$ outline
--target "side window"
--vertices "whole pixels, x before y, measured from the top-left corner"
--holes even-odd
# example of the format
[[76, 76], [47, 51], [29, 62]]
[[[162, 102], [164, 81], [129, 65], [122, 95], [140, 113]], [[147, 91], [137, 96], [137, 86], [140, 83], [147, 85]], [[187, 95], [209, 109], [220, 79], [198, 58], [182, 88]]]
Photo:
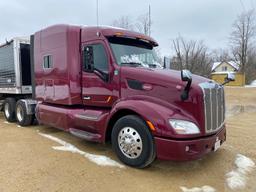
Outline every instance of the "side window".
[[53, 67], [52, 62], [52, 55], [46, 55], [48, 56], [44, 56], [43, 61], [43, 68], [48, 69], [48, 68], [52, 68]]
[[101, 44], [95, 44], [93, 45], [85, 46], [83, 56], [84, 70], [87, 71], [92, 71], [95, 69], [105, 72], [109, 71], [108, 70], [108, 61], [106, 53], [103, 45]]

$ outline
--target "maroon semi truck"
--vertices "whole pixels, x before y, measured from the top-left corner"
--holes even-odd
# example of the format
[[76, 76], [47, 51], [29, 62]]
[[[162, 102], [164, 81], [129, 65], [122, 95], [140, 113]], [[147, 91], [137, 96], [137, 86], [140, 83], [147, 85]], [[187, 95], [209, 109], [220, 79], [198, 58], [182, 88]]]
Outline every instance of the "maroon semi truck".
[[[22, 95], [6, 94], [3, 109], [7, 121], [14, 121], [23, 126], [31, 125], [35, 117], [39, 123], [67, 131], [74, 135], [90, 141], [103, 143], [110, 141], [116, 154], [121, 161], [128, 165], [141, 168], [150, 164], [156, 157], [165, 160], [175, 160], [180, 161], [197, 159], [209, 152], [217, 150], [226, 139], [224, 90], [223, 86], [203, 77], [192, 75], [188, 70], [177, 71], [160, 68], [154, 47], [158, 46], [156, 41], [150, 37], [138, 33], [116, 28], [106, 27], [86, 27], [66, 25], [55, 25], [42, 30], [31, 36], [30, 43], [30, 52], [32, 91], [32, 95], [26, 94]], [[29, 72], [25, 75], [30, 76]]]

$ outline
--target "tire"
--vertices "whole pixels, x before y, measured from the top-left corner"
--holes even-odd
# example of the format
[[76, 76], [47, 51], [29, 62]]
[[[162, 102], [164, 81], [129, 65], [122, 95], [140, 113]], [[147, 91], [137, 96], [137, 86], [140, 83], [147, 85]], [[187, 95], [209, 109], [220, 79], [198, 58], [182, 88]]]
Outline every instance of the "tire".
[[16, 104], [16, 100], [14, 98], [8, 97], [10, 98], [6, 98], [3, 105], [3, 109], [4, 115], [7, 121], [10, 122], [15, 122], [16, 120], [15, 112]]
[[27, 112], [25, 104], [23, 101], [19, 100], [16, 105], [16, 115], [17, 123], [22, 126], [28, 126], [32, 124], [34, 119], [34, 115], [28, 115]]
[[133, 115], [128, 115], [119, 119], [115, 124], [112, 131], [111, 138], [112, 143], [112, 147], [119, 159], [124, 163], [130, 166], [138, 168], [142, 168], [146, 167], [154, 161], [156, 154], [155, 146], [153, 137], [148, 127], [144, 121], [140, 117]]

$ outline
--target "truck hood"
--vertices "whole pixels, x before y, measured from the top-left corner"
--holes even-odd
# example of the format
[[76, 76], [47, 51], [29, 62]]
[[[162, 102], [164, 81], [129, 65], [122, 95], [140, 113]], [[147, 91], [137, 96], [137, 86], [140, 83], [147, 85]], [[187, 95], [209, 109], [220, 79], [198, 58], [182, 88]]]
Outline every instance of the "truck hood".
[[[181, 81], [181, 72], [176, 70], [160, 69], [144, 68], [136, 67], [138, 68], [132, 67], [122, 67], [121, 73], [122, 77], [122, 79], [131, 80], [137, 80], [138, 82], [145, 83], [152, 85], [153, 88], [156, 88], [158, 86], [165, 88], [176, 88], [176, 90], [179, 90], [179, 87], [184, 88], [186, 84], [186, 82]], [[192, 80], [191, 89], [199, 88], [198, 84], [209, 81], [211, 80], [197, 75], [192, 75]]]
[[[180, 118], [188, 119], [196, 123], [200, 127], [204, 127], [204, 111], [203, 92], [199, 84], [205, 82], [209, 82], [210, 80], [206, 78], [196, 75], [192, 75], [192, 82], [189, 94], [188, 100], [183, 101], [181, 98], [181, 94], [185, 87], [187, 83], [181, 80], [181, 72], [174, 70], [159, 69], [127, 67], [121, 67], [121, 99], [138, 96], [141, 98], [145, 97], [144, 99], [152, 98], [154, 100], [160, 100], [161, 105], [165, 104], [164, 105], [168, 108], [172, 108], [174, 107], [180, 111]], [[145, 87], [142, 86], [145, 85]]]

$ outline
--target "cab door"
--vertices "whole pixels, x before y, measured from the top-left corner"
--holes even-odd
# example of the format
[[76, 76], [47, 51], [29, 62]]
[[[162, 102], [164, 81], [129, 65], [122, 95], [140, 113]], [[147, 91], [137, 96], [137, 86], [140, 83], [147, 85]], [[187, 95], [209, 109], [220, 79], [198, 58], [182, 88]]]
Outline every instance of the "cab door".
[[118, 95], [113, 95], [113, 90], [118, 89], [119, 82], [118, 78], [113, 78], [113, 67], [111, 64], [112, 59], [109, 53], [108, 55], [108, 50], [106, 45], [104, 41], [95, 41], [97, 42], [88, 43], [84, 44], [82, 48], [83, 52], [83, 58], [82, 56], [83, 61], [82, 82], [82, 94], [83, 104], [88, 106], [111, 107], [114, 101], [117, 99]]

